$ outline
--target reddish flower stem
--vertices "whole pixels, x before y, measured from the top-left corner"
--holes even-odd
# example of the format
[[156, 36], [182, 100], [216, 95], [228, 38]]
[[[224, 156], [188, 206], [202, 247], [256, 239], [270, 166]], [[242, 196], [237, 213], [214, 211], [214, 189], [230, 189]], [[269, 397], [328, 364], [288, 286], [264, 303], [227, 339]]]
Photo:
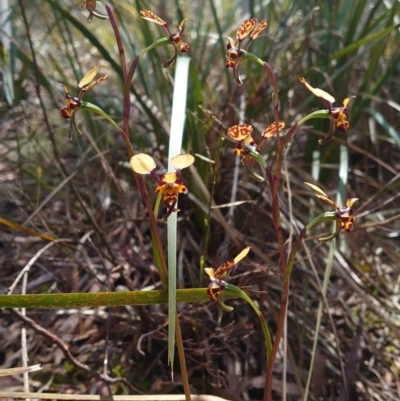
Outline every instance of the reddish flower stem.
[[278, 324], [270, 359], [268, 363], [264, 389], [264, 401], [272, 401], [272, 387], [273, 369], [281, 338], [282, 338], [284, 326], [289, 293], [290, 278], [294, 263], [296, 254], [307, 231], [305, 226], [299, 234], [293, 245], [291, 252], [289, 256], [287, 265], [285, 270], [283, 286], [281, 296]]
[[270, 80], [273, 87], [273, 103], [274, 115], [276, 127], [277, 154], [283, 153], [282, 152], [283, 147], [280, 140], [278, 124], [279, 118], [279, 90], [276, 78], [271, 67], [270, 66], [267, 62], [264, 62], [263, 65], [266, 72]]
[[120, 34], [118, 25], [114, 14], [109, 4], [106, 4], [105, 7], [112, 26], [115, 36], [121, 60], [121, 64], [124, 80], [124, 82], [127, 82], [127, 71], [125, 55], [124, 49]]

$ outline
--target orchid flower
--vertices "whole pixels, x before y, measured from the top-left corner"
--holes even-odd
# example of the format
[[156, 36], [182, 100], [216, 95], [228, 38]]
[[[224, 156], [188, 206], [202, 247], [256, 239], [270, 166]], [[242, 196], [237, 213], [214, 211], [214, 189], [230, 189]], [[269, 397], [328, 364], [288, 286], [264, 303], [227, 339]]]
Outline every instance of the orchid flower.
[[[148, 10], [141, 10], [140, 13], [143, 19], [145, 19], [155, 23], [161, 26], [168, 35], [168, 40], [174, 47], [174, 56], [169, 60], [163, 64], [164, 69], [165, 68], [174, 66], [179, 52], [184, 53], [189, 52], [189, 44], [182, 42], [183, 35], [184, 31], [184, 25], [185, 19], [180, 23], [178, 32], [172, 34], [166, 22], [162, 19], [152, 12]], [[158, 45], [163, 45], [165, 41], [161, 40]]]
[[356, 96], [351, 96], [344, 99], [342, 107], [334, 107], [333, 104], [335, 102], [335, 98], [333, 96], [321, 89], [312, 87], [303, 77], [299, 78], [300, 82], [304, 84], [311, 93], [320, 98], [325, 107], [327, 107], [329, 115], [331, 121], [331, 125], [328, 134], [322, 139], [318, 141], [320, 145], [324, 144], [330, 140], [334, 133], [336, 128], [344, 132], [348, 130], [350, 125], [347, 120], [348, 106], [349, 102]]
[[216, 269], [209, 267], [204, 269], [210, 280], [207, 290], [207, 294], [209, 295], [211, 301], [217, 301], [224, 310], [229, 312], [234, 309], [224, 304], [222, 300], [222, 292], [227, 283], [225, 280], [229, 274], [233, 267], [246, 257], [251, 248], [246, 246], [235, 258], [229, 260], [225, 262]]
[[82, 78], [78, 85], [79, 91], [78, 96], [76, 97], [70, 95], [70, 90], [68, 86], [61, 84], [64, 89], [66, 100], [66, 107], [61, 109], [60, 113], [63, 118], [70, 118], [69, 136], [69, 140], [73, 139], [72, 138], [72, 126], [81, 136], [82, 134], [76, 125], [75, 116], [77, 110], [81, 107], [82, 103], [81, 99], [85, 93], [99, 83], [105, 80], [108, 76], [108, 74], [101, 76], [97, 80], [93, 81], [99, 70], [99, 66], [95, 66]]
[[[334, 202], [324, 191], [317, 186], [311, 183], [305, 182], [305, 184], [312, 188], [316, 192], [315, 196], [320, 199], [327, 203], [334, 209], [336, 216], [337, 226], [336, 231], [333, 236], [336, 236], [342, 230], [349, 232], [352, 230], [355, 221], [354, 212], [352, 208], [353, 204], [359, 199], [357, 198], [351, 198], [346, 200], [345, 206], [341, 207]], [[324, 238], [320, 238], [320, 241], [325, 241], [332, 238], [331, 236]]]
[[263, 131], [261, 142], [257, 145], [252, 135], [253, 127], [248, 124], [235, 125], [229, 128], [227, 133], [228, 137], [237, 142], [236, 148], [234, 149], [233, 153], [242, 157], [242, 161], [251, 175], [259, 181], [263, 181], [264, 179], [254, 172], [251, 168], [251, 166], [254, 160], [258, 160], [264, 169], [266, 165], [259, 152], [266, 139], [273, 136], [285, 128], [285, 122], [278, 120], [278, 127], [275, 122], [271, 124]]
[[[226, 56], [226, 62], [225, 67], [233, 69], [233, 73], [235, 81], [238, 85], [242, 85], [242, 82], [239, 76], [239, 66], [243, 56], [247, 54], [247, 51], [252, 42], [256, 39], [267, 26], [269, 21], [263, 20], [257, 24], [257, 19], [253, 18], [246, 20], [240, 25], [236, 35], [236, 41], [230, 37], [228, 37], [228, 40]], [[249, 36], [249, 39], [247, 43], [243, 49], [242, 47], [244, 39]]]
[[168, 172], [159, 177], [156, 172], [156, 164], [154, 160], [151, 156], [142, 153], [133, 156], [130, 161], [131, 168], [135, 172], [142, 175], [149, 174], [158, 184], [155, 192], [162, 195], [163, 201], [167, 207], [167, 211], [163, 218], [164, 219], [168, 218], [172, 212], [178, 212], [179, 210], [174, 208], [178, 200], [178, 194], [182, 193], [186, 194], [188, 191], [182, 180], [181, 174], [181, 170], [191, 165], [194, 161], [194, 157], [189, 154], [181, 154], [176, 156], [171, 159], [171, 165], [175, 168], [175, 172]]

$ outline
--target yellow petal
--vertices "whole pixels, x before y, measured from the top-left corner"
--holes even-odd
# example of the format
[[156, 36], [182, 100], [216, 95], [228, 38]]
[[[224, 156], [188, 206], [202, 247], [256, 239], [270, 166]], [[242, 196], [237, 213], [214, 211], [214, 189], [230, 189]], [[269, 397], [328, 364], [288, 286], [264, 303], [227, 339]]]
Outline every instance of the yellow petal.
[[351, 208], [355, 202], [359, 200], [358, 198], [351, 198], [347, 200], [346, 201], [346, 206], [347, 208]]
[[229, 42], [229, 46], [232, 48], [233, 46], [233, 48], [236, 47], [236, 41], [230, 37], [228, 36], [227, 36]]
[[179, 31], [183, 31], [184, 29], [184, 24], [187, 19], [188, 18], [184, 19], [180, 24], [179, 27]]
[[343, 101], [343, 107], [345, 107], [346, 108], [350, 101], [354, 98], [356, 97], [354, 96], [350, 96], [352, 97], [345, 98]]
[[315, 191], [321, 194], [326, 197], [328, 197], [328, 195], [321, 189], [317, 186], [313, 184], [306, 182], [305, 183], [305, 184], [312, 188]]
[[148, 155], [143, 153], [141, 153], [133, 156], [130, 161], [130, 164], [133, 171], [139, 174], [148, 174], [156, 168], [156, 165], [154, 159]]
[[163, 26], [163, 25], [167, 25], [165, 21], [149, 10], [140, 10], [140, 13], [143, 19], [145, 19], [160, 25]]
[[188, 167], [193, 164], [195, 159], [194, 158], [192, 155], [188, 154], [181, 154], [176, 156], [171, 159], [171, 165], [175, 168], [179, 169], [183, 169]]
[[321, 98], [333, 104], [335, 102], [335, 98], [333, 96], [326, 92], [318, 88], [315, 88], [308, 84], [304, 78], [302, 77], [298, 80], [302, 83], [316, 96]]
[[212, 268], [204, 268], [205, 273], [209, 276], [210, 280], [214, 280], [215, 276], [214, 278], [214, 269]]
[[162, 181], [166, 184], [172, 184], [176, 182], [177, 178], [176, 173], [174, 172], [170, 172], [172, 173], [167, 173], [163, 176]]
[[78, 85], [79, 88], [81, 88], [85, 86], [91, 82], [97, 74], [99, 70], [99, 68], [100, 67], [96, 66], [86, 73], [86, 74], [81, 80]]
[[68, 95], [70, 91], [69, 88], [70, 87], [68, 87], [63, 84], [60, 85], [62, 85], [64, 89], [65, 95]]
[[239, 263], [242, 259], [246, 257], [249, 252], [251, 248], [249, 245], [248, 247], [244, 248], [234, 259], [234, 264], [235, 264]]

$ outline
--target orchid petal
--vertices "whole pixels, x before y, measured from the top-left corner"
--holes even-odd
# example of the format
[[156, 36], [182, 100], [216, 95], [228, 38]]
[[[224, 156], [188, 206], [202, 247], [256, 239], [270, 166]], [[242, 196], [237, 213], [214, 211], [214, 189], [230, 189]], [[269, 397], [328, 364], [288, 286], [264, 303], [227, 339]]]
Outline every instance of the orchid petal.
[[332, 104], [335, 102], [335, 98], [333, 96], [326, 92], [321, 89], [312, 87], [310, 84], [308, 84], [306, 80], [302, 77], [298, 79], [300, 80], [299, 81], [305, 85], [309, 91], [310, 91], [316, 96], [327, 101]]
[[176, 156], [171, 159], [171, 164], [174, 168], [179, 169], [183, 169], [188, 167], [193, 164], [195, 159], [194, 158], [192, 155], [188, 154], [181, 154]]
[[166, 26], [167, 25], [165, 21], [149, 10], [140, 10], [141, 17], [146, 20], [150, 21], [162, 26]]
[[153, 158], [146, 154], [142, 153], [140, 154], [134, 155], [130, 160], [130, 165], [133, 171], [139, 174], [146, 175], [144, 174], [149, 174], [156, 168], [156, 164]]
[[252, 19], [248, 19], [242, 22], [237, 31], [237, 38], [239, 42], [241, 41], [251, 33], [254, 29], [257, 23], [257, 19], [253, 18]]

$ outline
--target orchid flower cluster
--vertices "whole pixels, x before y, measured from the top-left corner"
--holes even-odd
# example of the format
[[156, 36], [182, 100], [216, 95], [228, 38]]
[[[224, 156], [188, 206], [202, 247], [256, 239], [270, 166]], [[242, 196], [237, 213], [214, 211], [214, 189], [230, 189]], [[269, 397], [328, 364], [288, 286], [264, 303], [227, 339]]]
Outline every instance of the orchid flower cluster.
[[[267, 126], [261, 134], [261, 139], [257, 142], [253, 137], [253, 126], [245, 123], [232, 126], [227, 131], [226, 135], [236, 143], [233, 153], [241, 158], [241, 161], [251, 175], [260, 182], [265, 180], [254, 171], [254, 161], [258, 162], [264, 171], [268, 170], [266, 162], [260, 152], [265, 142], [273, 136], [278, 136], [278, 144], [281, 133], [285, 128], [285, 122], [278, 119], [278, 98], [277, 83], [271, 69], [267, 63], [262, 61], [254, 55], [248, 52], [251, 43], [258, 38], [268, 25], [266, 19], [259, 22], [253, 17], [242, 22], [236, 34], [236, 39], [228, 38], [225, 67], [232, 69], [235, 82], [239, 85], [243, 84], [239, 75], [239, 66], [243, 59], [251, 60], [263, 65], [271, 80], [274, 90], [275, 121]], [[133, 156], [130, 161], [130, 166], [135, 173], [143, 175], [149, 174], [157, 183], [155, 191], [159, 195], [167, 209], [162, 219], [167, 219], [172, 213], [180, 211], [176, 208], [179, 194], [186, 194], [188, 190], [183, 181], [181, 171], [194, 163], [194, 157], [189, 154], [180, 154], [171, 159], [171, 164], [175, 171], [163, 173], [160, 177], [156, 171], [156, 164], [153, 158], [147, 154], [141, 153]], [[336, 129], [346, 132], [350, 125], [347, 118], [349, 104], [354, 95], [343, 99], [343, 107], [334, 107], [335, 98], [324, 90], [312, 87], [302, 76], [300, 81], [309, 91], [320, 99], [327, 110], [320, 110], [304, 117], [289, 130], [283, 142], [286, 145], [299, 125], [312, 118], [329, 118], [331, 123], [328, 133], [319, 143], [323, 145], [331, 139]], [[97, 106], [84, 103], [81, 98], [89, 90], [106, 79], [108, 75], [104, 75], [94, 81], [99, 70], [97, 66], [89, 71], [78, 84], [79, 91], [77, 97], [70, 95], [70, 90], [68, 86], [63, 85], [65, 94], [66, 106], [60, 110], [62, 117], [70, 119], [69, 139], [73, 128], [81, 134], [76, 124], [75, 117], [77, 110], [84, 108], [105, 115]], [[141, 10], [140, 15], [143, 19], [153, 22], [161, 26], [168, 36], [160, 39], [144, 50], [141, 55], [154, 48], [161, 46], [173, 45], [174, 53], [170, 59], [163, 63], [164, 68], [171, 67], [175, 65], [179, 53], [185, 53], [189, 51], [189, 45], [183, 41], [185, 19], [179, 24], [178, 31], [174, 33], [170, 30], [167, 23], [150, 10]], [[342, 230], [348, 232], [352, 230], [355, 221], [353, 205], [358, 199], [354, 198], [348, 199], [342, 207], [338, 205], [321, 189], [316, 184], [304, 183], [315, 191], [318, 198], [330, 205], [333, 210], [327, 217], [336, 221], [336, 229], [334, 234], [328, 237], [320, 238], [321, 241], [326, 241], [339, 234]], [[227, 261], [217, 268], [206, 268], [205, 271], [210, 278], [207, 293], [212, 301], [217, 301], [221, 308], [227, 311], [233, 310], [222, 302], [222, 293], [227, 285], [226, 279], [233, 267], [246, 257], [251, 247], [246, 247], [234, 258]], [[96, 11], [96, 0], [82, 2], [89, 12], [89, 22], [93, 17], [108, 18]]]

